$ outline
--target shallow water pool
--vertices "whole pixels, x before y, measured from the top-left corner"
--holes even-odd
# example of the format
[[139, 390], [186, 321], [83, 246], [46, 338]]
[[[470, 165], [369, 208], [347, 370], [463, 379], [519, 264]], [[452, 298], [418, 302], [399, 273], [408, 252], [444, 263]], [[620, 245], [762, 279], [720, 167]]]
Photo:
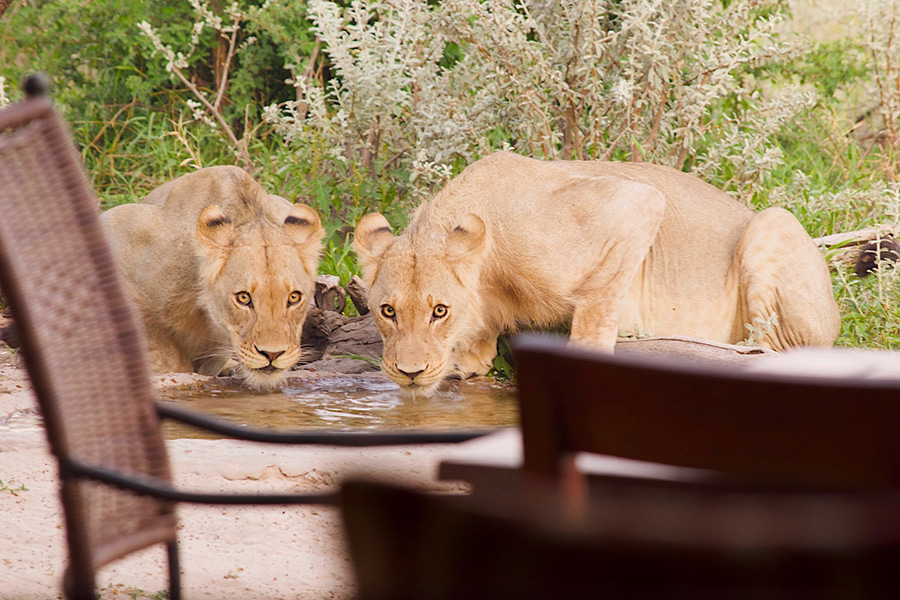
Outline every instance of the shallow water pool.
[[43, 429], [43, 423], [39, 412], [37, 408], [27, 408], [15, 410], [8, 414], [0, 415], [0, 431], [6, 430], [23, 431], [38, 431]]
[[[517, 425], [518, 410], [512, 388], [485, 379], [461, 382], [447, 382], [434, 396], [427, 398], [402, 396], [398, 386], [381, 376], [374, 375], [336, 375], [311, 378], [292, 377], [281, 391], [268, 393], [250, 391], [227, 381], [213, 383], [203, 390], [168, 390], [163, 392], [163, 399], [212, 413], [244, 425], [298, 429], [478, 429]], [[197, 437], [214, 437], [181, 424], [166, 423], [166, 435], [170, 438]]]

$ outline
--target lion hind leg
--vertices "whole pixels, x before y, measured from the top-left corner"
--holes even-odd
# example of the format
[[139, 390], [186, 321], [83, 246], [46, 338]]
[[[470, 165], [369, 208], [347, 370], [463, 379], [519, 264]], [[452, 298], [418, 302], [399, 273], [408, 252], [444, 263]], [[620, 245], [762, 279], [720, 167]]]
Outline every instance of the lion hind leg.
[[840, 331], [840, 316], [833, 293], [829, 271], [823, 254], [794, 216], [783, 208], [771, 207], [755, 215], [742, 234], [735, 253], [734, 267], [737, 271], [740, 284], [741, 304], [736, 325], [752, 343], [779, 351], [798, 346], [829, 346], [833, 344]]
[[186, 358], [175, 343], [167, 337], [151, 337], [149, 341], [149, 355], [152, 371], [156, 373], [179, 372], [192, 372], [194, 369], [190, 360]]

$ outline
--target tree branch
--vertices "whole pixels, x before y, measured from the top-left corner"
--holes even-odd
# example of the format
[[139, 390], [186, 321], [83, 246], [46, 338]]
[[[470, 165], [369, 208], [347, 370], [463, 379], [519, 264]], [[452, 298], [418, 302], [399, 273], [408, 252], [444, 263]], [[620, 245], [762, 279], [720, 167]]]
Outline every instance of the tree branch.
[[228, 75], [231, 63], [233, 59], [235, 50], [237, 37], [239, 30], [236, 26], [229, 41], [229, 46], [223, 66], [223, 70], [218, 91], [217, 92], [215, 101], [213, 104], [214, 109], [218, 110], [221, 104], [224, 94], [228, 79]]
[[253, 169], [253, 165], [248, 152], [244, 144], [237, 138], [232, 129], [225, 120], [221, 113], [191, 81], [186, 78], [179, 67], [173, 65], [172, 72], [176, 74], [186, 87], [195, 95], [211, 114], [216, 121], [221, 127], [237, 151], [243, 167], [249, 170]]

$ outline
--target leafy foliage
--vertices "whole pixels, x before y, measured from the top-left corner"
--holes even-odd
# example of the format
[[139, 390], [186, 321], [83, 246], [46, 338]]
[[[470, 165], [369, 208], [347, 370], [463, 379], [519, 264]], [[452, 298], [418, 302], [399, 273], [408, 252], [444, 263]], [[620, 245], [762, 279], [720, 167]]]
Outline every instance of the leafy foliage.
[[[25, 74], [39, 69], [52, 74], [55, 98], [69, 120], [104, 206], [133, 201], [160, 183], [191, 170], [215, 164], [243, 164], [274, 193], [312, 205], [322, 214], [329, 237], [321, 269], [346, 281], [357, 269], [348, 239], [358, 218], [371, 209], [384, 213], [395, 227], [404, 227], [409, 209], [473, 160], [501, 147], [540, 157], [654, 161], [696, 173], [754, 207], [783, 206], [795, 213], [813, 237], [900, 219], [897, 154], [900, 113], [899, 0], [860, 0], [827, 8], [809, 0], [441, 0], [308, 0], [165, 0], [122, 3], [111, 0], [30, 0], [13, 3], [0, 20], [0, 105], [19, 98], [18, 85]], [[900, 294], [891, 272], [861, 281], [835, 263], [833, 285], [845, 316], [842, 344], [900, 347]], [[793, 35], [790, 17], [805, 8], [843, 11], [851, 35], [818, 39]]]

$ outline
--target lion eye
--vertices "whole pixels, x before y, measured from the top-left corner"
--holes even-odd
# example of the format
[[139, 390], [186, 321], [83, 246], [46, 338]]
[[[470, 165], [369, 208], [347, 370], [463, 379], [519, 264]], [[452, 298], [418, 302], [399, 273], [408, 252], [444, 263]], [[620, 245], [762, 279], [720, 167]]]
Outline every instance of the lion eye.
[[291, 306], [298, 304], [300, 302], [302, 295], [300, 291], [295, 290], [290, 293], [288, 300], [288, 305]]
[[381, 305], [381, 314], [386, 318], [390, 319], [394, 319], [396, 314], [395, 310], [392, 306], [388, 304]]
[[235, 294], [235, 299], [240, 305], [247, 306], [252, 306], [252, 298], [249, 292], [242, 291]]
[[439, 304], [434, 307], [432, 315], [434, 319], [441, 319], [447, 316], [448, 311], [448, 307], [442, 304]]

